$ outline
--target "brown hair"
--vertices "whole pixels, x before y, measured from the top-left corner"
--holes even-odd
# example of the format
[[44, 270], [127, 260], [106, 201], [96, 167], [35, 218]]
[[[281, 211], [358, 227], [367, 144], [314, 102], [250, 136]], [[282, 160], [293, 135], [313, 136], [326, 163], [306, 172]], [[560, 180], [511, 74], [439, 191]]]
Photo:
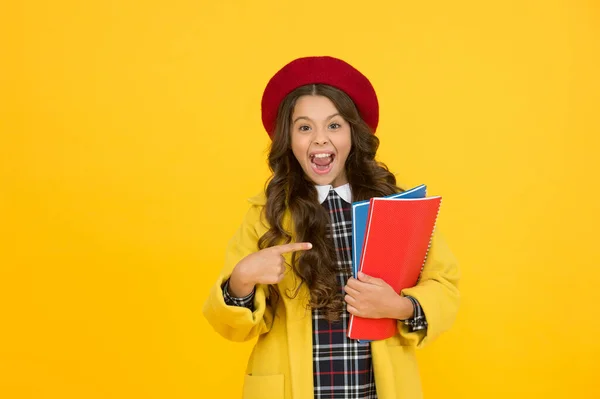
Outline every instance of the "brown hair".
[[[326, 237], [328, 226], [330, 222], [329, 215], [319, 203], [318, 196], [314, 183], [307, 178], [291, 150], [291, 118], [297, 99], [305, 95], [317, 95], [324, 96], [331, 100], [344, 120], [350, 124], [352, 146], [345, 165], [347, 178], [352, 188], [353, 201], [365, 200], [377, 196], [383, 196], [402, 191], [396, 184], [396, 178], [385, 165], [376, 161], [375, 157], [380, 141], [361, 118], [353, 102], [345, 92], [327, 85], [315, 84], [300, 87], [291, 92], [280, 104], [268, 160], [272, 175], [266, 185], [267, 204], [264, 210], [266, 220], [271, 228], [259, 240], [259, 249], [291, 241], [291, 233], [285, 230], [283, 224], [283, 216], [286, 209], [290, 210], [297, 242], [309, 241], [314, 245], [311, 250], [293, 254], [291, 267], [300, 280], [295, 292], [287, 294], [293, 297], [297, 294], [301, 284], [306, 284], [310, 292], [309, 306], [323, 310], [329, 320], [337, 320], [345, 308], [342, 291], [337, 279], [336, 255], [333, 240]], [[279, 294], [272, 287], [271, 293]]]

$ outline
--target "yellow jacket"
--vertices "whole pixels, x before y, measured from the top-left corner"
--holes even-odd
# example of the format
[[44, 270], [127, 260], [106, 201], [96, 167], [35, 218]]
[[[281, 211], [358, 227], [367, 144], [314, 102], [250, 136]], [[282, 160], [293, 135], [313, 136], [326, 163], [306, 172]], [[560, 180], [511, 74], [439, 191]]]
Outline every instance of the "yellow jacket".
[[[243, 394], [243, 399], [314, 399], [312, 359], [312, 325], [311, 312], [307, 307], [309, 291], [304, 284], [296, 297], [291, 300], [285, 293], [296, 287], [298, 280], [290, 270], [278, 285], [280, 296], [275, 313], [267, 303], [268, 287], [263, 285], [256, 286], [253, 312], [246, 308], [229, 306], [225, 304], [221, 288], [238, 262], [247, 255], [257, 250], [257, 241], [268, 229], [267, 222], [260, 216], [266, 201], [265, 194], [249, 199], [251, 205], [242, 224], [229, 243], [226, 252], [225, 265], [218, 279], [212, 288], [203, 308], [204, 316], [217, 332], [227, 339], [240, 342], [258, 338], [247, 365]], [[420, 378], [414, 349], [425, 345], [450, 328], [455, 318], [459, 303], [459, 292], [457, 286], [459, 278], [459, 270], [453, 255], [439, 235], [435, 234], [420, 281], [417, 286], [404, 290], [402, 294], [412, 296], [420, 302], [428, 321], [428, 330], [409, 333], [403, 322], [398, 322], [398, 333], [390, 339], [371, 342], [376, 387], [379, 399], [416, 399], [422, 397]], [[285, 221], [288, 231], [292, 231], [290, 214], [286, 214]], [[289, 254], [285, 260], [290, 263]]]

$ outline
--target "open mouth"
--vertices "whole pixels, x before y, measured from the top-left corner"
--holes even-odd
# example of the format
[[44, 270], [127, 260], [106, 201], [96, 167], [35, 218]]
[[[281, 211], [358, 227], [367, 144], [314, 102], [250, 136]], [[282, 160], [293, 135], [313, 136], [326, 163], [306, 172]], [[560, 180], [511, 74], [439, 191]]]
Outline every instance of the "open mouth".
[[331, 153], [318, 153], [309, 155], [311, 165], [314, 171], [319, 174], [323, 174], [327, 173], [331, 170], [333, 162], [335, 158], [335, 154]]

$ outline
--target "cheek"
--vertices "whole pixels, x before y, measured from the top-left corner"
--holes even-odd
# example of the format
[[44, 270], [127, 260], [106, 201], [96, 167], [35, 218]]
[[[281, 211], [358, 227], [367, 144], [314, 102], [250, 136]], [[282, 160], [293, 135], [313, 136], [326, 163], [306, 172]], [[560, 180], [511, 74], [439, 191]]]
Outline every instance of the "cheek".
[[293, 153], [298, 160], [300, 160], [300, 157], [304, 156], [306, 154], [308, 146], [306, 140], [302, 137], [300, 137], [296, 135], [292, 135], [291, 140], [291, 148]]
[[335, 144], [336, 147], [339, 152], [339, 154], [345, 157], [348, 155], [351, 149], [352, 143], [350, 130], [348, 128], [348, 131], [344, 133], [346, 134], [341, 135]]

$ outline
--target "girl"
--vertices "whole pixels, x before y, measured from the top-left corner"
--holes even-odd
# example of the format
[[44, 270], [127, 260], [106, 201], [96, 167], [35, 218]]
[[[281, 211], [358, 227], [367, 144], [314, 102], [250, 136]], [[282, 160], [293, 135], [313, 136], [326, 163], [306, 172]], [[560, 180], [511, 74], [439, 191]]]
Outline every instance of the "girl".
[[[457, 312], [459, 297], [457, 286], [459, 271], [453, 256], [439, 236], [435, 234], [419, 283], [399, 294], [383, 281], [366, 275], [351, 278], [351, 202], [400, 192], [393, 174], [374, 158], [380, 141], [375, 135], [379, 117], [376, 93], [368, 79], [346, 62], [332, 57], [307, 57], [294, 60], [275, 74], [266, 86], [262, 101], [262, 122], [272, 141], [268, 162], [272, 172], [264, 193], [250, 199], [250, 208], [241, 226], [228, 245], [224, 268], [204, 305], [204, 315], [218, 333], [232, 341], [244, 341], [259, 337], [247, 366], [243, 398], [301, 399], [318, 398], [422, 398], [415, 348], [428, 343], [451, 326]], [[386, 340], [362, 343], [346, 338], [349, 314], [370, 318], [392, 318], [398, 320], [397, 334]]]

